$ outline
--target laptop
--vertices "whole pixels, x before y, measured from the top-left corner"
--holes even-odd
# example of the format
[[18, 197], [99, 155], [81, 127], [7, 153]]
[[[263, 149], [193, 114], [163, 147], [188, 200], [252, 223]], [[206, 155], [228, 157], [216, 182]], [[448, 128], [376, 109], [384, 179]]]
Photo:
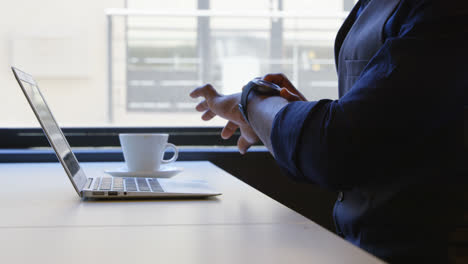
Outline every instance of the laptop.
[[59, 161], [63, 167], [77, 193], [81, 197], [102, 199], [151, 198], [209, 197], [222, 194], [212, 189], [204, 180], [182, 180], [163, 178], [118, 177], [102, 176], [87, 176], [72, 151], [62, 131], [53, 116], [44, 98], [41, 93], [37, 84], [31, 75], [12, 66], [14, 75], [26, 97]]

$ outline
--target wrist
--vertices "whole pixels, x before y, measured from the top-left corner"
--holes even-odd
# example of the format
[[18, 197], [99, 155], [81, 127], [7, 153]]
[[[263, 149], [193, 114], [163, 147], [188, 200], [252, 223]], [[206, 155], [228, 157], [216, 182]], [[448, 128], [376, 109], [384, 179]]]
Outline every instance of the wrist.
[[256, 108], [257, 109], [256, 105], [261, 104], [261, 102], [270, 97], [271, 96], [261, 95], [254, 92], [252, 93], [250, 93], [247, 100], [247, 113], [246, 113], [249, 119], [250, 120], [251, 120], [252, 112], [254, 112]]
[[289, 103], [286, 99], [278, 96], [264, 96], [256, 94], [250, 98], [248, 105], [248, 116], [250, 121], [249, 125], [264, 144], [269, 150], [272, 154], [271, 140], [270, 137], [274, 119], [279, 111], [285, 106]]
[[273, 96], [279, 96], [281, 89], [277, 84], [271, 83], [259, 79], [255, 79], [250, 81], [247, 85], [243, 87], [240, 103], [239, 103], [238, 107], [246, 123], [250, 124], [248, 113], [248, 108], [249, 102], [252, 98], [256, 98], [257, 95], [259, 98], [263, 98]]

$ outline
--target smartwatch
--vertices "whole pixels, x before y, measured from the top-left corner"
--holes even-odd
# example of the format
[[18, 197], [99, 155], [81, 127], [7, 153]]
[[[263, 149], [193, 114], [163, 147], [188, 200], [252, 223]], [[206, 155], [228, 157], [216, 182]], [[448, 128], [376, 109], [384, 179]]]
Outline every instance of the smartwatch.
[[249, 82], [243, 89], [241, 96], [241, 101], [238, 106], [241, 113], [246, 122], [249, 123], [247, 111], [247, 103], [249, 94], [253, 91], [260, 95], [273, 96], [280, 96], [281, 87], [273, 83], [256, 78]]

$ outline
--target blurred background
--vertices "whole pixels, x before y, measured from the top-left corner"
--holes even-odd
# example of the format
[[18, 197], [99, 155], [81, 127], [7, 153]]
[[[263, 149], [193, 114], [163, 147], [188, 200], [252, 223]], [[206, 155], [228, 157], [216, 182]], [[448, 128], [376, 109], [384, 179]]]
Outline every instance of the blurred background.
[[333, 51], [334, 39], [340, 25], [354, 4], [356, 0], [169, 0], [19, 0], [11, 1], [2, 0], [0, 12], [0, 109], [0, 162], [48, 161], [52, 162], [57, 160], [9, 67], [15, 66], [33, 75], [57, 120], [80, 161], [123, 161], [117, 133], [169, 133], [171, 142], [181, 147], [179, 161], [201, 160], [209, 161], [274, 199], [291, 208], [330, 230], [334, 230], [331, 211], [337, 194], [321, 189], [317, 186], [297, 183], [284, 176], [271, 155], [261, 146], [252, 147], [247, 155], [239, 155], [235, 146], [237, 139], [224, 140], [219, 137], [220, 126], [226, 123], [219, 118], [205, 123], [194, 109], [198, 101], [190, 98], [188, 93], [197, 86], [210, 82], [223, 93], [240, 92], [241, 87], [251, 79], [272, 72], [284, 72], [309, 100], [325, 98], [337, 99], [337, 82]]
[[219, 0], [83, 0], [79, 1], [49, 0], [36, 1], [16, 0], [3, 4], [0, 19], [0, 87], [2, 101], [0, 105], [0, 127], [39, 127], [37, 122], [10, 70], [10, 65], [15, 66], [34, 76], [59, 124], [70, 127], [146, 126], [179, 127], [222, 126], [226, 121], [219, 119], [204, 123], [194, 108], [198, 100], [191, 99], [187, 94], [194, 88], [205, 83], [210, 83], [223, 93], [239, 92], [243, 85], [253, 78], [272, 72], [284, 72], [309, 100], [325, 98], [337, 99], [337, 81], [334, 63], [333, 47], [335, 35], [350, 9], [354, 4], [355, 0], [239, 0], [235, 1]]

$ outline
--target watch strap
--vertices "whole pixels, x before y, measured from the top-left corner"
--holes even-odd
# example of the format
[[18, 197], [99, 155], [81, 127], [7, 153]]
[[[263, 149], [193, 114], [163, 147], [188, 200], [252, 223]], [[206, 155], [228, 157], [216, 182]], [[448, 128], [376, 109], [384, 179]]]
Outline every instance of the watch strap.
[[247, 102], [249, 94], [252, 92], [257, 85], [253, 82], [251, 81], [243, 88], [241, 96], [241, 101], [239, 105], [238, 106], [241, 113], [246, 122], [249, 123], [247, 111]]
[[248, 99], [251, 92], [254, 91], [258, 94], [268, 96], [279, 96], [281, 89], [278, 85], [259, 79], [254, 79], [247, 84], [243, 89], [241, 96], [241, 101], [238, 106], [241, 113], [246, 122], [249, 123], [247, 109]]

